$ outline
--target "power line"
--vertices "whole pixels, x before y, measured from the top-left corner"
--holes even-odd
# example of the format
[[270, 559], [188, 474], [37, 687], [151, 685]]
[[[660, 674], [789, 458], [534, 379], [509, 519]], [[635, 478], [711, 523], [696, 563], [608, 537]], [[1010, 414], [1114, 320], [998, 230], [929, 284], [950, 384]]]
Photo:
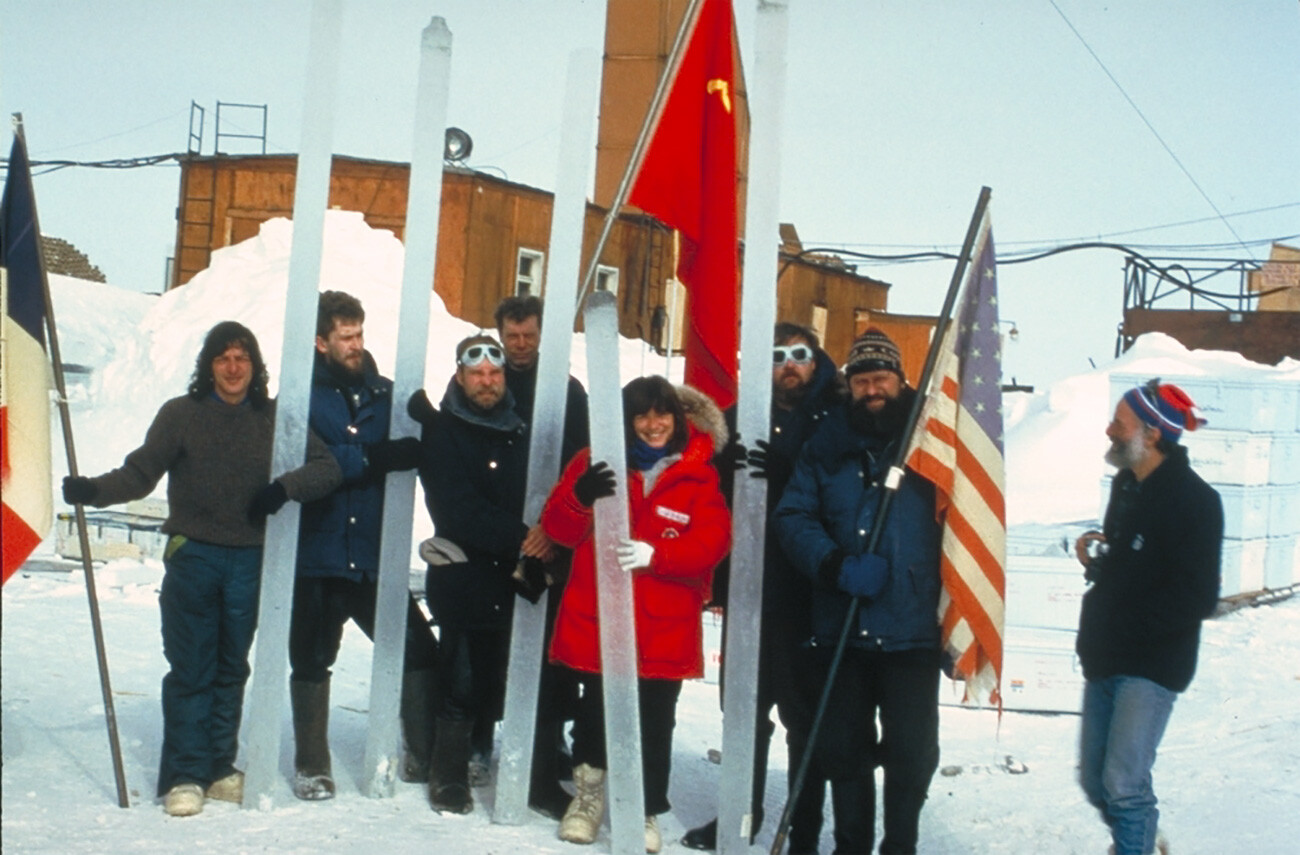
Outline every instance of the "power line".
[[1176, 164], [1182, 171], [1229, 231], [1238, 241], [1243, 248], [1249, 250], [1214, 202], [1164, 139], [1115, 77], [1054, 0], [1048, 0], [1069, 28], [1130, 105]]

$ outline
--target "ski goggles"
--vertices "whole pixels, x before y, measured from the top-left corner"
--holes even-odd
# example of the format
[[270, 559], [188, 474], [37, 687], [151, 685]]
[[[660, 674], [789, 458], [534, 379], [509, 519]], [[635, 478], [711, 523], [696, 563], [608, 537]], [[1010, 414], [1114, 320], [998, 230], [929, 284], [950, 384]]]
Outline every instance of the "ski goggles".
[[466, 367], [474, 367], [486, 360], [495, 366], [500, 367], [504, 365], [504, 354], [500, 347], [492, 344], [476, 344], [467, 348], [458, 359], [460, 365]]
[[773, 367], [782, 365], [788, 361], [800, 365], [805, 365], [812, 361], [814, 356], [813, 349], [807, 345], [795, 345], [791, 346], [775, 346], [773, 352]]

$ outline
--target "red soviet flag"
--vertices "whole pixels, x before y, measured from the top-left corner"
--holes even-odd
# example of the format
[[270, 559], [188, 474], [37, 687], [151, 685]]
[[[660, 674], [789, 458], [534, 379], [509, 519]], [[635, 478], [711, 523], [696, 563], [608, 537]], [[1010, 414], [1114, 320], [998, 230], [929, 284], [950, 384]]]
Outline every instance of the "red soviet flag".
[[657, 125], [628, 198], [630, 202], [681, 233], [681, 252], [676, 273], [688, 291], [687, 321], [685, 333], [685, 382], [708, 394], [724, 409], [735, 403], [738, 341], [738, 263], [735, 92], [732, 9], [729, 0], [704, 0]]

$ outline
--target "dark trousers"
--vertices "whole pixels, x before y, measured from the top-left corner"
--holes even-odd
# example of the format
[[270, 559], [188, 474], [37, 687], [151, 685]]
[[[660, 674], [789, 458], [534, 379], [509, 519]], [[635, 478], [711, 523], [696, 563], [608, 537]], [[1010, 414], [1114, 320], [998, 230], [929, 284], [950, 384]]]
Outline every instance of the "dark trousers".
[[508, 666], [510, 626], [469, 626], [458, 622], [444, 621], [440, 626], [440, 647], [438, 661], [438, 681], [442, 694], [439, 718], [458, 720], [474, 719], [487, 722], [499, 721], [503, 713], [506, 671]]
[[234, 771], [245, 685], [251, 670], [247, 661], [257, 621], [262, 547], [223, 547], [174, 536], [169, 542], [164, 562], [165, 572], [159, 598], [163, 652], [170, 668], [161, 685], [164, 731], [157, 790], [160, 796], [178, 784], [193, 783], [205, 788]]
[[[668, 812], [672, 808], [667, 797], [671, 765], [673, 732], [675, 727], [675, 710], [682, 686], [681, 680], [639, 678], [638, 685], [645, 812], [647, 816]], [[603, 680], [599, 674], [581, 672], [577, 675], [583, 689], [573, 727], [573, 759], [575, 764], [585, 764], [600, 769], [607, 769], [605, 720], [603, 702]]]
[[[769, 717], [774, 706], [787, 732], [787, 750], [791, 784], [803, 756], [820, 688], [820, 682], [808, 680], [807, 652], [800, 646], [807, 638], [782, 614], [764, 614], [759, 649], [753, 787], [751, 810], [758, 814], [762, 812], [771, 737], [775, 729]], [[789, 836], [792, 852], [815, 851], [820, 834], [825, 794], [825, 777], [813, 762], [791, 815]], [[722, 658], [720, 681], [720, 703], [725, 712], [725, 698], [721, 690], [725, 682], [726, 660], [726, 618], [724, 612]]]
[[[349, 619], [353, 620], [366, 636], [373, 640], [376, 602], [377, 582], [373, 580], [357, 582], [342, 578], [320, 577], [299, 577], [295, 579], [289, 642], [291, 680], [312, 683], [321, 683], [328, 679], [339, 652], [344, 626]], [[438, 647], [427, 621], [413, 597], [408, 597], [404, 672], [433, 669], [437, 666]]]
[[[916, 852], [920, 813], [927, 796], [929, 783], [938, 765], [938, 712], [939, 660], [938, 651], [875, 652], [847, 649], [830, 698], [816, 750], [816, 760], [831, 780], [837, 853], [871, 853], [874, 835], [876, 765], [884, 770], [884, 837], [879, 851], [884, 855]], [[824, 673], [831, 651], [819, 651]]]

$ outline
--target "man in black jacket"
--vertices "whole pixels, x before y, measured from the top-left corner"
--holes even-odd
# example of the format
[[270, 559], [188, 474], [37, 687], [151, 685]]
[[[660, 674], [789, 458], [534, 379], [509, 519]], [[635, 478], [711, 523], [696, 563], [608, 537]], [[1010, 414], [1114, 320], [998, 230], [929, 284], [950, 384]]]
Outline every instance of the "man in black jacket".
[[[359, 300], [343, 291], [327, 291], [320, 294], [309, 415], [310, 428], [322, 438], [343, 471], [343, 484], [328, 496], [305, 505], [302, 510], [289, 644], [291, 671], [290, 691], [296, 751], [293, 791], [300, 800], [332, 799], [334, 788], [327, 736], [331, 669], [337, 657], [345, 623], [351, 618], [368, 637], [373, 639], [386, 473], [412, 469], [419, 463], [419, 442], [416, 438], [389, 439], [393, 381], [381, 376], [364, 345], [364, 310]], [[437, 643], [414, 598], [408, 602], [401, 713], [406, 752], [400, 776], [409, 781], [425, 781], [432, 744], [432, 712]]]
[[467, 560], [428, 569], [428, 601], [440, 628], [439, 682], [441, 694], [429, 786], [430, 799], [435, 810], [464, 813], [473, 809], [468, 770], [475, 719], [495, 722], [501, 717], [515, 587], [513, 576], [521, 555], [547, 562], [553, 560], [556, 549], [538, 525], [530, 527], [522, 521], [528, 456], [527, 431], [506, 386], [504, 351], [492, 336], [478, 335], [463, 340], [456, 347], [457, 369], [435, 417], [425, 419], [420, 474], [431, 516], [439, 536], [456, 544]]
[[1157, 833], [1158, 813], [1150, 773], [1177, 694], [1186, 689], [1195, 671], [1201, 622], [1212, 614], [1218, 597], [1223, 518], [1221, 499], [1189, 466], [1187, 452], [1178, 442], [1182, 432], [1205, 424], [1182, 389], [1156, 380], [1125, 392], [1105, 433], [1112, 443], [1105, 460], [1120, 469], [1114, 479], [1102, 531], [1084, 533], [1076, 543], [1076, 552], [1092, 585], [1084, 596], [1076, 645], [1086, 679], [1080, 745], [1080, 783], [1086, 795], [1110, 828], [1116, 855], [1140, 855], [1168, 849]]
[[[758, 698], [752, 805], [754, 833], [761, 827], [770, 739], [776, 729], [769, 716], [774, 705], [787, 732], [788, 765], [791, 784], [803, 756], [820, 686], [809, 680], [803, 645], [810, 639], [811, 583], [789, 564], [774, 533], [770, 531], [765, 544], [762, 597], [763, 612], [757, 690]], [[777, 504], [792, 473], [800, 450], [827, 413], [845, 399], [844, 383], [832, 359], [820, 348], [817, 333], [795, 323], [781, 322], [775, 325], [772, 371], [772, 405], [768, 440], [759, 439], [748, 455], [750, 475], [768, 480], [767, 505], [769, 515]], [[791, 853], [815, 851], [822, 826], [825, 781], [814, 766], [792, 814], [789, 838]], [[681, 842], [689, 848], [708, 850], [716, 849], [717, 822], [713, 820], [686, 833]], [[713, 602], [725, 606], [730, 567], [728, 558], [715, 574]], [[725, 494], [730, 501], [732, 490], [732, 468], [721, 462]], [[726, 413], [734, 431], [735, 408]]]
[[[571, 670], [544, 661], [539, 689], [534, 757], [531, 766], [530, 805], [546, 815], [560, 820], [571, 798], [560, 785], [558, 779], [571, 777], [572, 759], [563, 735], [564, 721], [573, 719], [578, 700], [578, 685]], [[513, 296], [501, 300], [493, 315], [505, 355], [505, 379], [518, 415], [533, 433], [543, 302], [537, 296]], [[561, 471], [576, 452], [589, 446], [589, 415], [587, 394], [580, 381], [571, 375], [567, 378], [565, 412], [561, 445]], [[567, 550], [563, 550], [544, 578], [539, 576], [535, 563], [524, 568], [533, 571], [521, 581], [531, 599], [539, 596], [546, 583], [555, 587], [547, 599], [547, 636], [544, 643], [548, 648], [569, 563]], [[486, 763], [492, 752], [493, 722], [479, 720], [475, 729], [471, 779], [479, 772], [486, 778]]]

